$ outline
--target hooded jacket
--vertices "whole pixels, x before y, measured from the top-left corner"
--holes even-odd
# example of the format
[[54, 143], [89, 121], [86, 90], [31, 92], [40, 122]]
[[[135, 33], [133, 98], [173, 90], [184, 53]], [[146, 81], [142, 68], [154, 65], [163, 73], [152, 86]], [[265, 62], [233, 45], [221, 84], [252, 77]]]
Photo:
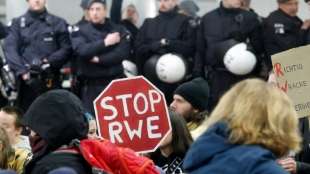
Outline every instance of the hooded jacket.
[[202, 136], [198, 138], [196, 142], [192, 145], [185, 158], [183, 167], [187, 173], [196, 174], [208, 173], [209, 174], [278, 174], [288, 174], [275, 162], [276, 158], [269, 150], [257, 145], [238, 145], [229, 143], [228, 139], [229, 135], [229, 131], [225, 123], [217, 123], [206, 132]]
[[83, 139], [87, 137], [88, 125], [86, 118], [84, 118], [84, 110], [81, 102], [76, 96], [69, 92], [64, 90], [54, 90], [46, 93], [37, 98], [30, 107], [22, 120], [25, 126], [27, 126], [41, 137], [45, 141], [45, 146], [39, 151], [34, 153], [34, 157], [26, 167], [25, 174], [45, 174], [54, 169], [65, 166], [73, 168], [78, 174], [91, 173], [91, 168], [80, 154], [76, 154], [54, 153], [57, 149], [64, 145], [68, 145], [74, 139]]

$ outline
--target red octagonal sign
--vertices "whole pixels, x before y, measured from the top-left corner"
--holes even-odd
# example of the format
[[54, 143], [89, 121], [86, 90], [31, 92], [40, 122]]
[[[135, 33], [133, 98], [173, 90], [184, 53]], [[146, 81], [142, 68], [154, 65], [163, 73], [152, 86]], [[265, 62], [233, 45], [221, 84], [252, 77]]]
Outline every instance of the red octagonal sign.
[[155, 151], [161, 142], [171, 130], [170, 120], [166, 103], [163, 93], [150, 82], [142, 76], [132, 78], [115, 80], [110, 83], [99, 96], [95, 99], [94, 104], [99, 131], [101, 136], [120, 146], [131, 148], [137, 152], [146, 153]]

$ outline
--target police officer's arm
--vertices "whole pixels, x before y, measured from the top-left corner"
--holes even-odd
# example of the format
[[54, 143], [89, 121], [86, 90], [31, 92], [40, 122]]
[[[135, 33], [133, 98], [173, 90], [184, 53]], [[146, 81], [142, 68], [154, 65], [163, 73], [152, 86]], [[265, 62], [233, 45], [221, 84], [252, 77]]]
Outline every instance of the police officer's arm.
[[67, 25], [65, 21], [61, 21], [63, 22], [59, 22], [55, 28], [57, 29], [55, 29], [57, 33], [56, 34], [56, 41], [59, 47], [59, 49], [50, 55], [46, 58], [51, 65], [51, 66], [56, 67], [60, 67], [65, 63], [66, 63], [69, 58], [70, 58], [71, 50], [71, 44], [68, 30], [67, 29]]
[[110, 14], [110, 18], [113, 22], [117, 23], [120, 23], [122, 15], [121, 17], [121, 15], [123, 0], [112, 0], [112, 2]]
[[[279, 35], [282, 35], [279, 33], [277, 34], [275, 30], [276, 30], [274, 25], [275, 25], [274, 23], [267, 18], [264, 22], [263, 27], [263, 32], [264, 44], [267, 55], [270, 56], [281, 51], [283, 48], [284, 50], [284, 42], [282, 47], [281, 39], [282, 40], [286, 38]], [[281, 32], [280, 28], [277, 32]], [[280, 36], [277, 36], [278, 35]]]
[[200, 25], [198, 28], [197, 32], [196, 45], [196, 51], [194, 59], [193, 75], [194, 77], [203, 76], [204, 61], [205, 53], [206, 48], [207, 50], [207, 45], [204, 39], [203, 32], [203, 25]]
[[110, 66], [114, 65], [119, 64], [125, 59], [129, 57], [131, 48], [130, 39], [130, 34], [126, 32], [122, 32], [120, 33], [121, 37], [121, 40], [114, 49], [110, 51], [99, 56], [99, 61], [98, 63], [106, 66]]
[[105, 52], [109, 49], [106, 49], [110, 46], [105, 46], [104, 38], [96, 40], [91, 42], [87, 41], [86, 36], [84, 36], [83, 31], [79, 30], [72, 33], [71, 37], [72, 39], [72, 43], [73, 51], [77, 54], [79, 58], [86, 60], [90, 60], [91, 59], [95, 56], [103, 52]]
[[138, 63], [142, 61], [145, 59], [149, 58], [149, 55], [150, 57], [152, 53], [157, 53], [157, 52], [160, 48], [160, 40], [151, 42], [148, 39], [147, 41], [146, 34], [147, 28], [149, 21], [149, 19], [146, 19], [140, 29], [136, 37], [136, 39], [134, 43], [134, 47], [136, 55], [136, 58]]
[[28, 72], [28, 68], [26, 66], [23, 58], [20, 54], [21, 49], [23, 44], [20, 33], [20, 23], [18, 19], [14, 19], [12, 22], [12, 26], [11, 26], [9, 34], [5, 40], [4, 45], [4, 50], [6, 57], [7, 61], [9, 65], [13, 70], [16, 74], [18, 76], [22, 75]]
[[186, 20], [182, 26], [181, 28], [182, 30], [180, 36], [181, 34], [181, 38], [174, 40], [168, 40], [167, 46], [166, 47], [169, 52], [174, 52], [179, 53], [187, 57], [193, 56], [195, 44], [195, 31], [194, 27], [191, 26], [189, 20]]
[[264, 24], [264, 29], [263, 27], [264, 33], [264, 42], [266, 51], [269, 56], [270, 56], [281, 51], [290, 49], [293, 46], [300, 46], [299, 44], [304, 40], [302, 32], [301, 32], [299, 37], [296, 37], [296, 35], [288, 34], [289, 33], [296, 33], [296, 31], [292, 30], [292, 28], [281, 23], [284, 26], [280, 26], [276, 27], [276, 22], [272, 20], [267, 19]]
[[258, 59], [258, 61], [261, 63], [258, 65], [266, 65], [270, 66], [271, 65], [270, 58], [266, 56], [264, 45], [263, 34], [263, 25], [261, 21], [260, 21], [255, 15], [251, 21], [250, 27], [254, 29], [249, 33], [249, 37], [252, 48], [253, 47], [255, 54]]

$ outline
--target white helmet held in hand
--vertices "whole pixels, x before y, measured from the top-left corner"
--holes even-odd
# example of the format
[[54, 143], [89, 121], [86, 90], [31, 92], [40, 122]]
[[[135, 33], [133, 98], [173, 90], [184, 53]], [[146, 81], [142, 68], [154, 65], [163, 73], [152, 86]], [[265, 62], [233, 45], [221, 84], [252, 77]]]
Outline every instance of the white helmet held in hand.
[[232, 73], [236, 75], [246, 75], [252, 72], [254, 69], [256, 65], [257, 61], [256, 57], [253, 53], [248, 50], [247, 49], [247, 45], [244, 43], [239, 43], [233, 46], [225, 53], [223, 61], [226, 68]]
[[122, 63], [124, 69], [124, 73], [126, 77], [132, 77], [137, 76], [138, 72], [138, 70], [136, 64], [128, 60], [123, 60]]
[[156, 73], [159, 79], [164, 82], [166, 83], [170, 83], [170, 84], [179, 82], [185, 78], [187, 69], [186, 67], [187, 67], [186, 63], [183, 58], [178, 55], [169, 53], [163, 55], [159, 58], [157, 63], [156, 66]]

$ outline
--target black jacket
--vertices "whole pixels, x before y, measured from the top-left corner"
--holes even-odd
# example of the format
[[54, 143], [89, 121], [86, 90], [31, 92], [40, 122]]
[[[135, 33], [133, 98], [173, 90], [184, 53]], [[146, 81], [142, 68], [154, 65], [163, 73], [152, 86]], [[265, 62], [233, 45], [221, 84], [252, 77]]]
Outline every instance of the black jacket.
[[[130, 49], [130, 34], [125, 31], [124, 27], [113, 23], [107, 19], [103, 25], [96, 25], [88, 22], [80, 26], [76, 31], [72, 33], [72, 43], [75, 54], [78, 56], [77, 61], [77, 75], [81, 77], [86, 79], [90, 79], [111, 78], [119, 76], [123, 73], [122, 61], [129, 57]], [[121, 35], [121, 42], [115, 45], [111, 46], [105, 46], [104, 39], [108, 34], [115, 32], [119, 32]], [[94, 56], [98, 56], [100, 59], [100, 63], [91, 63], [90, 61]]]
[[64, 166], [73, 168], [78, 174], [87, 174], [91, 173], [91, 168], [82, 157], [81, 155], [68, 153], [54, 153], [57, 149], [64, 145], [68, 145], [74, 139], [83, 139], [87, 137], [88, 127], [88, 123], [84, 115], [84, 110], [79, 99], [70, 92], [63, 90], [53, 90], [42, 95], [35, 100], [26, 113], [23, 119], [23, 124], [27, 126], [41, 137], [47, 144], [39, 151], [34, 153], [34, 157], [25, 168], [25, 174], [46, 174], [50, 171]]
[[[153, 55], [157, 54], [159, 55], [167, 53], [176, 53], [181, 55], [186, 58], [192, 57], [194, 53], [195, 41], [195, 30], [190, 24], [190, 17], [177, 13], [177, 7], [173, 10], [168, 12], [159, 12], [158, 16], [154, 18], [150, 18], [146, 19], [140, 29], [136, 38], [135, 45], [136, 60], [140, 69], [142, 68], [147, 59], [149, 59]], [[160, 41], [165, 38], [168, 42], [167, 45], [162, 45]]]
[[[220, 7], [206, 14], [202, 17], [201, 24], [198, 33], [197, 50], [196, 61], [200, 61], [195, 65], [201, 65], [195, 68], [201, 68], [201, 72], [203, 67], [210, 66], [214, 68], [220, 67], [223, 68], [224, 66], [223, 61], [223, 57], [216, 57], [215, 51], [219, 45], [221, 43], [230, 39], [233, 39], [240, 42], [246, 42], [253, 47], [253, 50], [256, 55], [264, 54], [263, 41], [261, 38], [261, 24], [258, 18], [254, 13], [240, 9], [226, 9], [221, 3]], [[262, 59], [257, 61], [263, 61]]]
[[306, 44], [306, 40], [308, 31], [306, 30], [302, 30], [301, 27], [303, 23], [301, 19], [297, 17], [298, 16], [294, 17], [288, 15], [284, 12], [282, 10], [278, 9], [270, 14], [266, 19], [264, 22], [264, 42], [266, 51], [269, 56], [273, 55], [273, 54], [288, 50], [289, 49], [301, 46]]
[[301, 133], [303, 139], [302, 150], [296, 157], [297, 165], [297, 174], [309, 174], [310, 172], [310, 136], [309, 123], [309, 119], [310, 118], [307, 117], [299, 119], [299, 129]]
[[40, 61], [44, 58], [47, 58], [53, 68], [56, 69], [60, 68], [69, 58], [71, 53], [71, 45], [66, 21], [61, 18], [55, 16], [50, 14], [46, 11], [39, 13], [29, 11], [20, 17], [13, 19], [9, 34], [5, 40], [5, 44], [4, 47], [7, 58], [8, 63], [13, 70], [19, 75], [23, 74], [29, 71], [30, 66], [35, 62]]

